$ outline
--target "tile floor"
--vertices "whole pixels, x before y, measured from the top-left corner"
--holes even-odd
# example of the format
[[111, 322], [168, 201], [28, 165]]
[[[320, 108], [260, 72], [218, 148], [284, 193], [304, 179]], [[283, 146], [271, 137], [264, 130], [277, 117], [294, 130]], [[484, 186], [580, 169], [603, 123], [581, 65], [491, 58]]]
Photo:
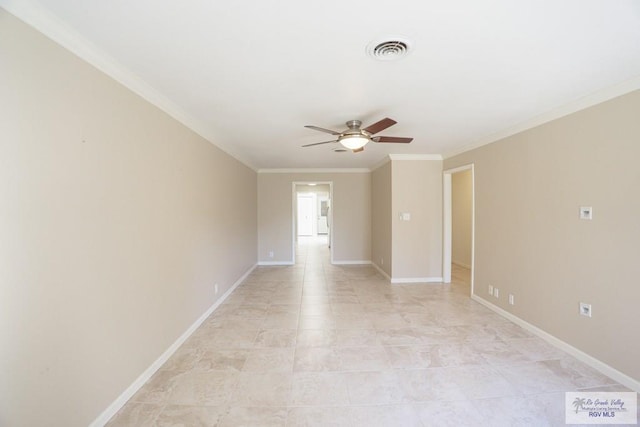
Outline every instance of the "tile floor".
[[257, 267], [247, 280], [229, 297], [107, 425], [112, 426], [513, 426], [564, 426], [564, 392], [579, 390], [629, 391], [622, 386], [469, 299], [469, 271], [455, 267], [452, 285], [428, 284], [391, 285], [371, 266], [331, 266], [327, 247], [315, 238], [300, 243], [295, 267]]

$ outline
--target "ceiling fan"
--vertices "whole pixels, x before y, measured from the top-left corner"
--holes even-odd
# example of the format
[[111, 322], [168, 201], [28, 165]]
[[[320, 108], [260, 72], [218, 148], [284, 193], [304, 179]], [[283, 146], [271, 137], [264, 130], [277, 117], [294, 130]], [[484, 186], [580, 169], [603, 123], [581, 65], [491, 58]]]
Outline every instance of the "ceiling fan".
[[308, 147], [318, 145], [338, 142], [355, 153], [363, 151], [366, 144], [371, 141], [378, 143], [410, 143], [414, 138], [401, 137], [373, 136], [373, 135], [384, 130], [397, 123], [397, 122], [389, 118], [385, 118], [365, 128], [361, 128], [362, 122], [359, 120], [351, 120], [346, 122], [348, 129], [342, 132], [335, 131], [311, 125], [307, 125], [304, 127], [337, 136], [337, 139], [333, 140], [303, 145], [302, 147]]

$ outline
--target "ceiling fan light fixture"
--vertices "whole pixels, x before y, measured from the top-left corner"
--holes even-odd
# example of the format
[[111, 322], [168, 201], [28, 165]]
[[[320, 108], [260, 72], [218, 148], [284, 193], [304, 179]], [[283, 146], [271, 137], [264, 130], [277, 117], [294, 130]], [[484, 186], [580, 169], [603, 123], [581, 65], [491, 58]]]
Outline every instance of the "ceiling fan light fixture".
[[357, 134], [355, 135], [345, 135], [340, 137], [338, 141], [345, 147], [351, 150], [359, 149], [365, 146], [370, 140], [370, 139], [362, 135]]

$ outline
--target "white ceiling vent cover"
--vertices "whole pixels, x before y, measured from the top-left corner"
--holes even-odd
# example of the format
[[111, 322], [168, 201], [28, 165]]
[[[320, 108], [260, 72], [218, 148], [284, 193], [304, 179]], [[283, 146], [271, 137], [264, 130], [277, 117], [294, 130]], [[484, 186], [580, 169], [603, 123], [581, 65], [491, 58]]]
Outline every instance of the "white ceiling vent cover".
[[390, 36], [375, 40], [367, 45], [367, 51], [368, 55], [377, 60], [384, 61], [390, 61], [397, 60], [407, 55], [411, 46], [410, 42], [405, 37]]

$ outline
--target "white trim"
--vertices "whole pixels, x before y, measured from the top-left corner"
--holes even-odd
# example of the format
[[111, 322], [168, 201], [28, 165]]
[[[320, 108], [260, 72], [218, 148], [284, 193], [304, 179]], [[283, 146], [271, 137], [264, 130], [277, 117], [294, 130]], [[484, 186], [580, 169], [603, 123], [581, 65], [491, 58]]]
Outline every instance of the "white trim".
[[443, 280], [446, 284], [451, 282], [451, 269], [452, 247], [452, 174], [445, 171], [443, 173], [443, 252], [442, 259], [443, 265], [442, 270], [443, 276]]
[[443, 283], [443, 277], [423, 277], [421, 278], [392, 278], [391, 281], [392, 284], [397, 284], [418, 283]]
[[637, 380], [621, 372], [607, 364], [580, 350], [554, 336], [535, 326], [495, 305], [476, 295], [471, 295], [472, 299], [481, 304], [514, 323], [522, 327], [557, 348], [564, 351], [598, 371], [630, 389], [640, 392], [640, 381]]
[[370, 265], [373, 263], [369, 260], [355, 260], [339, 261], [333, 260], [332, 263], [334, 265]]
[[214, 302], [212, 306], [208, 309], [165, 351], [126, 389], [88, 426], [90, 427], [102, 427], [119, 411], [136, 392], [141, 389], [144, 385], [152, 376], [198, 328], [228, 297], [249, 275], [257, 267], [254, 264], [250, 269], [241, 276], [232, 286], [229, 290]]
[[443, 160], [442, 155], [438, 154], [389, 154], [389, 158], [392, 160]]
[[279, 169], [261, 169], [257, 170], [257, 173], [262, 174], [273, 174], [296, 173], [367, 173], [372, 172], [367, 168], [283, 168]]
[[471, 269], [471, 267], [470, 265], [455, 261], [452, 260], [451, 263], [456, 265], [460, 267], [466, 268], [467, 269]]
[[250, 168], [255, 171], [255, 167], [235, 149], [228, 145], [220, 143], [221, 135], [216, 132], [207, 124], [193, 117], [167, 97], [80, 34], [54, 15], [41, 6], [34, 2], [22, 1], [0, 0], [0, 6], [16, 17], [23, 21], [55, 42], [76, 55], [145, 100], [163, 111], [173, 118], [217, 147]]
[[474, 295], [475, 271], [475, 232], [476, 228], [475, 223], [475, 187], [475, 165], [472, 163], [443, 171], [443, 251], [442, 255], [443, 265], [443, 280], [446, 284], [451, 282], [452, 244], [452, 174], [468, 170], [471, 171], [472, 188], [471, 201], [471, 216], [472, 220], [471, 229], [471, 264], [468, 268], [471, 270], [470, 281], [470, 295]]
[[373, 165], [370, 169], [371, 173], [372, 172], [383, 166], [392, 160], [390, 158], [389, 156], [385, 156], [381, 161]]
[[389, 282], [391, 282], [391, 278], [381, 267], [374, 263], [372, 263], [372, 266], [376, 268], [380, 274], [381, 273]]
[[557, 119], [588, 108], [634, 91], [640, 89], [640, 75], [631, 79], [597, 91], [565, 104], [545, 113], [539, 115], [501, 131], [481, 138], [474, 142], [461, 148], [443, 154], [443, 159], [448, 159], [457, 155], [489, 144]]
[[296, 264], [292, 261], [261, 261], [256, 264], [259, 266], [290, 266]]
[[459, 172], [463, 172], [467, 170], [472, 169], [473, 165], [473, 163], [469, 164], [445, 170], [442, 172], [449, 174], [454, 174]]

